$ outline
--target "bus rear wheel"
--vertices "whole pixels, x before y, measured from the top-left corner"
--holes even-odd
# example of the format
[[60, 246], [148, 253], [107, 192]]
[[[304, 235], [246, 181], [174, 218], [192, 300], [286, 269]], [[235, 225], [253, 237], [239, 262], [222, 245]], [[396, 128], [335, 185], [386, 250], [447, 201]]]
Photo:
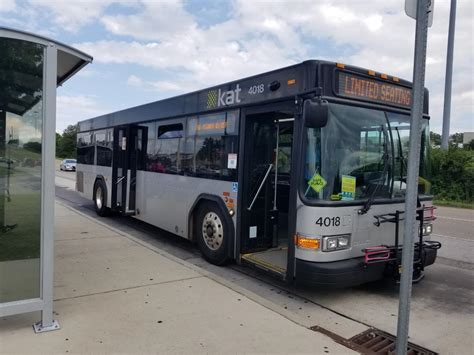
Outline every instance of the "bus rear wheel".
[[197, 238], [197, 242], [200, 250], [206, 260], [215, 265], [223, 265], [229, 261], [228, 253], [229, 233], [229, 228], [225, 219], [220, 209], [216, 204], [206, 202], [199, 208], [195, 222], [195, 234]]
[[100, 216], [103, 217], [107, 216], [108, 212], [108, 208], [106, 207], [107, 197], [107, 190], [105, 185], [103, 181], [101, 180], [97, 180], [94, 186], [94, 190], [93, 197], [95, 209], [96, 213]]

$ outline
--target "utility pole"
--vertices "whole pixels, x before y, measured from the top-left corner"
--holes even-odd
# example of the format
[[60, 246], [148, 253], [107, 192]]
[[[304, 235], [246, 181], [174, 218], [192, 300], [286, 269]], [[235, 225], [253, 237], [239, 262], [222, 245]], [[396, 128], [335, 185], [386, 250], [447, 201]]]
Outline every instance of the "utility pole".
[[442, 140], [441, 145], [442, 149], [446, 150], [448, 149], [450, 126], [451, 99], [452, 83], [453, 56], [454, 42], [455, 27], [456, 13], [456, 6], [457, 0], [451, 0], [450, 16], [449, 23], [448, 42], [447, 53], [446, 68], [445, 87], [444, 102], [443, 119]]
[[[399, 305], [397, 331], [396, 350], [396, 355], [406, 355], [408, 342], [409, 319], [412, 288], [414, 245], [414, 239], [415, 233], [418, 233], [419, 229], [416, 225], [416, 212], [418, 188], [419, 163], [420, 157], [421, 127], [421, 123], [423, 111], [426, 53], [428, 28], [429, 24], [432, 20], [432, 0], [418, 0], [416, 4], [416, 28], [413, 81], [413, 95], [411, 111], [411, 125], [409, 143], [409, 150], [407, 176], [407, 187], [405, 201], [405, 216], [403, 246], [402, 257], [402, 269], [399, 296]], [[412, 0], [406, 0], [405, 9], [410, 6], [414, 5]], [[410, 17], [410, 12], [406, 12]]]

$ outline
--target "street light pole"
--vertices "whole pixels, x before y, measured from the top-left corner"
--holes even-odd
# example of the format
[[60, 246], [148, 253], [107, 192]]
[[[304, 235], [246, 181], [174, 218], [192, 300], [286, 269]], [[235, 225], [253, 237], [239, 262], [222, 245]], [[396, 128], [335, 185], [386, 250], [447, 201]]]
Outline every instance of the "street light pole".
[[445, 89], [444, 99], [443, 122], [442, 137], [441, 148], [447, 150], [448, 148], [449, 139], [450, 123], [451, 99], [452, 83], [453, 56], [454, 42], [455, 25], [456, 15], [456, 6], [457, 0], [451, 0], [450, 16], [449, 23], [448, 41], [447, 54], [446, 66]]
[[413, 97], [411, 111], [411, 125], [409, 143], [409, 149], [407, 179], [406, 183], [407, 187], [405, 201], [405, 216], [402, 261], [402, 269], [400, 285], [396, 348], [396, 355], [406, 355], [408, 342], [409, 318], [412, 287], [414, 244], [414, 236], [418, 231], [416, 224], [416, 208], [417, 200], [421, 134], [421, 123], [423, 111], [425, 73], [427, 39], [428, 25], [428, 13], [431, 6], [431, 0], [417, 0], [416, 23], [416, 28], [413, 81]]

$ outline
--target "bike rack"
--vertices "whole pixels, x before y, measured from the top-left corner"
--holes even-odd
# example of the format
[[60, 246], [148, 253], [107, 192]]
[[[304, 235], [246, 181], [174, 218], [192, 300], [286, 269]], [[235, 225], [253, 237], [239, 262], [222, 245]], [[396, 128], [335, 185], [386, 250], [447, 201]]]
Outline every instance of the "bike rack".
[[[384, 245], [373, 247], [363, 249], [364, 255], [364, 263], [367, 265], [383, 262], [394, 262], [399, 269], [401, 265], [401, 254], [403, 250], [403, 247], [399, 245], [400, 222], [404, 220], [403, 218], [405, 211], [398, 210], [392, 213], [383, 214], [374, 216], [375, 220], [374, 225], [378, 227], [385, 223], [395, 223], [395, 228], [394, 245]], [[436, 218], [432, 212], [437, 208], [433, 206], [424, 206], [417, 209], [417, 216], [416, 220], [419, 221], [418, 236], [418, 241], [414, 244], [416, 258], [414, 260], [415, 270], [424, 271], [424, 257], [423, 248], [437, 249], [441, 248], [441, 243], [434, 241], [425, 241], [423, 234], [423, 226], [425, 222], [434, 221]]]

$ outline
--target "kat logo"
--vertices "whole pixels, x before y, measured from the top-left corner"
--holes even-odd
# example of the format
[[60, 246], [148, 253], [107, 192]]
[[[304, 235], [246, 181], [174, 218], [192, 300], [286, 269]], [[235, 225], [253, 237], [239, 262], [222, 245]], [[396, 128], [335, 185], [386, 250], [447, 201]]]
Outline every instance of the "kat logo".
[[207, 108], [209, 109], [216, 108], [217, 106], [218, 91], [216, 90], [211, 90], [213, 91], [209, 91], [207, 95]]
[[239, 95], [242, 90], [237, 83], [235, 90], [221, 91], [221, 89], [209, 91], [207, 95], [207, 109], [211, 109], [219, 107], [232, 105], [236, 103], [240, 103], [241, 101]]

